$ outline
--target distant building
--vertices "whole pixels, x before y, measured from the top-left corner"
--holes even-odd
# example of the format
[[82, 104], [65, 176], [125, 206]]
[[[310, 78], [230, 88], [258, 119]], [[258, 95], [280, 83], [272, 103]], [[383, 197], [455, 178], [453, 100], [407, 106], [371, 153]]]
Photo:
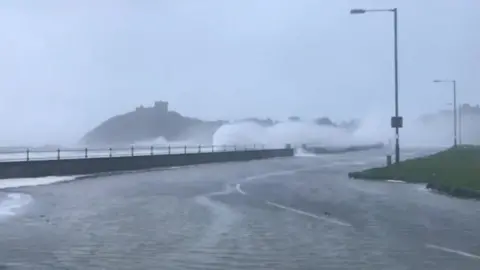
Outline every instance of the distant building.
[[300, 121], [300, 117], [296, 116], [292, 116], [288, 118], [289, 121], [296, 122]]
[[168, 102], [162, 101], [156, 101], [154, 104], [154, 109], [162, 112], [167, 113], [168, 111]]

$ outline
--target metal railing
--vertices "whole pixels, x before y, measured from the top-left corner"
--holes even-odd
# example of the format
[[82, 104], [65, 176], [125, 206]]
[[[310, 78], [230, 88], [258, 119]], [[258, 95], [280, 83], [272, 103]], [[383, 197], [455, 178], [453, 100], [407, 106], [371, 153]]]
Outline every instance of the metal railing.
[[164, 145], [140, 146], [101, 148], [62, 148], [64, 149], [29, 148], [22, 150], [15, 149], [10, 151], [3, 149], [0, 152], [0, 162], [15, 161], [51, 160], [77, 159], [86, 158], [104, 158], [119, 157], [136, 156], [159, 155], [179, 154], [198, 153], [224, 152], [229, 151], [239, 151], [258, 150], [265, 149], [265, 145], [255, 144], [251, 145], [222, 145], [218, 146], [212, 145], [195, 145], [197, 146], [188, 145], [178, 146]]

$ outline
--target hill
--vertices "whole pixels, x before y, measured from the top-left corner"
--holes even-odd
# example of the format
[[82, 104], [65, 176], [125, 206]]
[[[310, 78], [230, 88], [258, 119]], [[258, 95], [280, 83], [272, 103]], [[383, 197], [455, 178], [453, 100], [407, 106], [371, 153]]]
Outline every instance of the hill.
[[169, 111], [168, 106], [168, 102], [156, 101], [153, 107], [138, 107], [133, 111], [120, 115], [113, 116], [83, 136], [81, 143], [87, 145], [120, 145], [131, 144], [142, 141], [152, 141], [160, 137], [170, 141], [178, 140], [176, 141], [186, 140], [191, 137], [196, 137], [199, 143], [210, 143], [213, 134], [225, 121], [204, 121], [196, 118], [186, 117], [174, 111]]
[[[218, 128], [229, 121], [220, 120], [216, 121], [206, 121], [196, 118], [184, 116], [177, 112], [168, 110], [168, 102], [160, 101], [156, 101], [152, 107], [139, 106], [133, 111], [111, 117], [84, 135], [79, 143], [89, 146], [102, 146], [125, 145], [143, 142], [148, 142], [152, 143], [160, 137], [168, 141], [188, 141], [189, 143], [208, 144], [212, 144], [213, 135]], [[280, 122], [272, 119], [245, 118], [234, 122], [252, 122], [265, 127], [272, 126]], [[313, 120], [318, 125], [338, 126], [326, 117], [323, 117]], [[300, 117], [291, 117], [288, 121], [300, 121]]]

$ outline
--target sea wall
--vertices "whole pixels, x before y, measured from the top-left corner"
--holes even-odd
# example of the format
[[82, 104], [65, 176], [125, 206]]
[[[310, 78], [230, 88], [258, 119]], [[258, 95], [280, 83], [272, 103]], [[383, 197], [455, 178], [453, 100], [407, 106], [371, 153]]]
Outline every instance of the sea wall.
[[288, 157], [294, 155], [294, 150], [288, 146], [284, 149], [269, 149], [238, 151], [233, 151], [202, 153], [172, 154], [118, 157], [87, 158], [77, 159], [43, 160], [0, 162], [0, 179], [11, 178], [21, 178], [50, 176], [81, 175], [107, 172], [139, 170], [160, 167], [166, 167], [227, 162], [244, 161], [273, 158], [278, 157]]

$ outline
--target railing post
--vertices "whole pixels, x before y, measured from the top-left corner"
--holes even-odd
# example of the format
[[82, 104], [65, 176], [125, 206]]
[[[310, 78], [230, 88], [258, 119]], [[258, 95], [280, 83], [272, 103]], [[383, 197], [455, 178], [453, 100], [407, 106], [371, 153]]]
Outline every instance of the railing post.
[[88, 158], [88, 150], [86, 147], [84, 150], [85, 158]]
[[199, 145], [198, 148], [198, 153], [201, 153], [201, 145]]
[[154, 155], [154, 146], [151, 146], [150, 149], [150, 155]]
[[212, 147], [212, 152], [215, 152], [215, 149], [213, 144]]
[[60, 149], [57, 149], [57, 160], [60, 160]]
[[30, 151], [28, 147], [26, 150], [26, 160], [29, 161], [30, 160], [29, 153], [30, 155]]
[[237, 150], [236, 145], [234, 145], [234, 150], [236, 153]]
[[133, 158], [134, 154], [134, 146], [131, 146], [131, 155]]
[[111, 159], [112, 155], [112, 149], [110, 146], [109, 151], [109, 156]]
[[184, 148], [184, 152], [186, 155], [187, 151], [187, 146], [185, 144]]
[[168, 153], [170, 156], [171, 152], [171, 147], [172, 146], [168, 145]]

